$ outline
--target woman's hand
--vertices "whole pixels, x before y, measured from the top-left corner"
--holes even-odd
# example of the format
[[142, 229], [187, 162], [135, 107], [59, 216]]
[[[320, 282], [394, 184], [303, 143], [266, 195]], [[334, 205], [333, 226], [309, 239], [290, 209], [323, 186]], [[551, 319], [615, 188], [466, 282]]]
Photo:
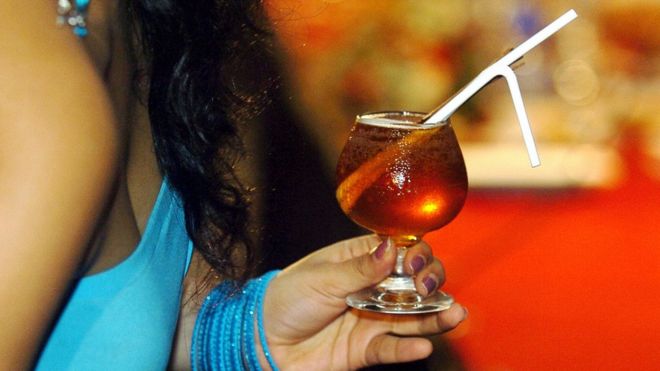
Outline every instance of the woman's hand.
[[[297, 370], [322, 369], [326, 370], [353, 369], [375, 364], [406, 362], [425, 358], [432, 353], [432, 344], [428, 339], [418, 336], [440, 333], [456, 327], [466, 316], [466, 310], [458, 304], [453, 304], [450, 309], [438, 313], [419, 315], [390, 315], [349, 309], [344, 301], [347, 295], [377, 283], [386, 277], [393, 269], [396, 257], [396, 250], [389, 241], [381, 243], [377, 236], [365, 236], [337, 243], [314, 253], [284, 270], [272, 281], [266, 294], [264, 306], [264, 322], [268, 345], [276, 363], [284, 370]], [[418, 292], [425, 295], [436, 290], [444, 281], [444, 273], [440, 262], [433, 257], [430, 247], [423, 242], [409, 248], [404, 265], [408, 273], [417, 275], [415, 281]], [[378, 247], [370, 254], [374, 246]]]

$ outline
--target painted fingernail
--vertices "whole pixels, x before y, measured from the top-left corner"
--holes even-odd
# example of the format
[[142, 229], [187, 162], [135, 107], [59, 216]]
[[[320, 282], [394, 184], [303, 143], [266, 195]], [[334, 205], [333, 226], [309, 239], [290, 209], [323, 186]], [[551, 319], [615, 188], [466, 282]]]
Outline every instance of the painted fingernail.
[[426, 289], [428, 294], [433, 293], [437, 285], [437, 281], [430, 276], [428, 276], [422, 280], [422, 282]]
[[415, 274], [422, 270], [424, 267], [426, 263], [426, 261], [424, 257], [418, 255], [413, 258], [410, 264], [412, 270]]
[[386, 239], [385, 241], [381, 242], [375, 250], [373, 255], [374, 255], [376, 259], [381, 260], [384, 256], [391, 244], [390, 240]]

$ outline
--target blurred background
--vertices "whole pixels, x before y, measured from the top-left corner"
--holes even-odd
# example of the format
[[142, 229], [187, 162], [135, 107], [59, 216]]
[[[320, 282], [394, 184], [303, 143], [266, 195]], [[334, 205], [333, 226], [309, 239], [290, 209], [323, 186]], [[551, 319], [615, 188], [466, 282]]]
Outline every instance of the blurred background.
[[272, 266], [282, 266], [325, 244], [363, 233], [342, 215], [334, 199], [334, 165], [356, 115], [370, 111], [397, 109], [430, 112], [489, 64], [573, 7], [580, 17], [527, 54], [515, 68], [543, 165], [531, 169], [505, 81], [499, 80], [489, 85], [451, 117], [468, 167], [470, 190], [464, 210], [450, 225], [425, 237], [448, 271], [445, 288], [470, 310], [470, 318], [455, 331], [436, 339], [436, 353], [427, 361], [408, 365], [410, 369], [521, 370], [660, 369], [660, 109], [660, 0], [561, 1], [469, 0], [267, 0], [268, 11], [278, 38], [278, 60], [282, 77], [270, 108], [263, 114], [268, 124], [255, 133], [252, 144], [259, 149], [252, 160], [262, 169], [253, 180], [263, 195], [259, 200], [263, 250]]

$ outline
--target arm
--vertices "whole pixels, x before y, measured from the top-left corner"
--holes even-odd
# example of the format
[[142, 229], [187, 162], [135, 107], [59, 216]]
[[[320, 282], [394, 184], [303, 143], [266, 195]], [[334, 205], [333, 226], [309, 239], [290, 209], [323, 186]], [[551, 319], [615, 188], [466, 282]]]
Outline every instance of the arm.
[[[444, 332], [458, 325], [467, 314], [460, 304], [454, 303], [448, 310], [437, 313], [417, 315], [386, 315], [347, 309], [345, 299], [348, 294], [380, 282], [393, 268], [397, 253], [390, 243], [381, 243], [373, 254], [368, 252], [380, 242], [374, 235], [340, 242], [320, 250], [299, 261], [273, 277], [273, 272], [252, 281], [239, 293], [232, 294], [231, 287], [220, 285], [208, 296], [197, 316], [192, 344], [196, 369], [205, 370], [241, 369], [241, 364], [246, 358], [252, 370], [258, 362], [263, 369], [271, 369], [270, 364], [289, 370], [328, 369], [354, 369], [380, 363], [407, 362], [427, 357], [432, 351], [431, 342], [422, 336]], [[426, 295], [444, 281], [443, 267], [433, 256], [430, 247], [423, 242], [410, 248], [404, 263], [407, 273], [417, 273], [415, 281], [418, 292]], [[423, 257], [425, 266], [413, 268], [413, 257]], [[432, 288], [426, 288], [422, 279], [431, 277], [436, 282]], [[266, 361], [264, 349], [268, 349], [272, 363]]]
[[107, 198], [114, 176], [118, 145], [117, 127], [102, 82], [95, 72], [82, 47], [68, 29], [55, 27], [55, 3], [36, 0], [5, 0], [0, 3], [0, 224], [0, 301], [3, 305], [0, 313], [0, 369], [27, 369], [34, 357], [91, 236]]

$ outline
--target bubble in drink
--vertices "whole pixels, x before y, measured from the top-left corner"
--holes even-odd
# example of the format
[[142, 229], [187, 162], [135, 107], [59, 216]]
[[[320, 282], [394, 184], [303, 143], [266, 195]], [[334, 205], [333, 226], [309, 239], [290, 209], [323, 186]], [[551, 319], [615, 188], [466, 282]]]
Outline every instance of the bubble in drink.
[[409, 113], [363, 115], [354, 126], [338, 162], [337, 171], [338, 186], [336, 195], [342, 209], [351, 219], [362, 226], [379, 234], [400, 237], [419, 237], [450, 222], [462, 208], [467, 194], [467, 175], [461, 152], [456, 137], [450, 124], [427, 128], [417, 124], [424, 115]]

